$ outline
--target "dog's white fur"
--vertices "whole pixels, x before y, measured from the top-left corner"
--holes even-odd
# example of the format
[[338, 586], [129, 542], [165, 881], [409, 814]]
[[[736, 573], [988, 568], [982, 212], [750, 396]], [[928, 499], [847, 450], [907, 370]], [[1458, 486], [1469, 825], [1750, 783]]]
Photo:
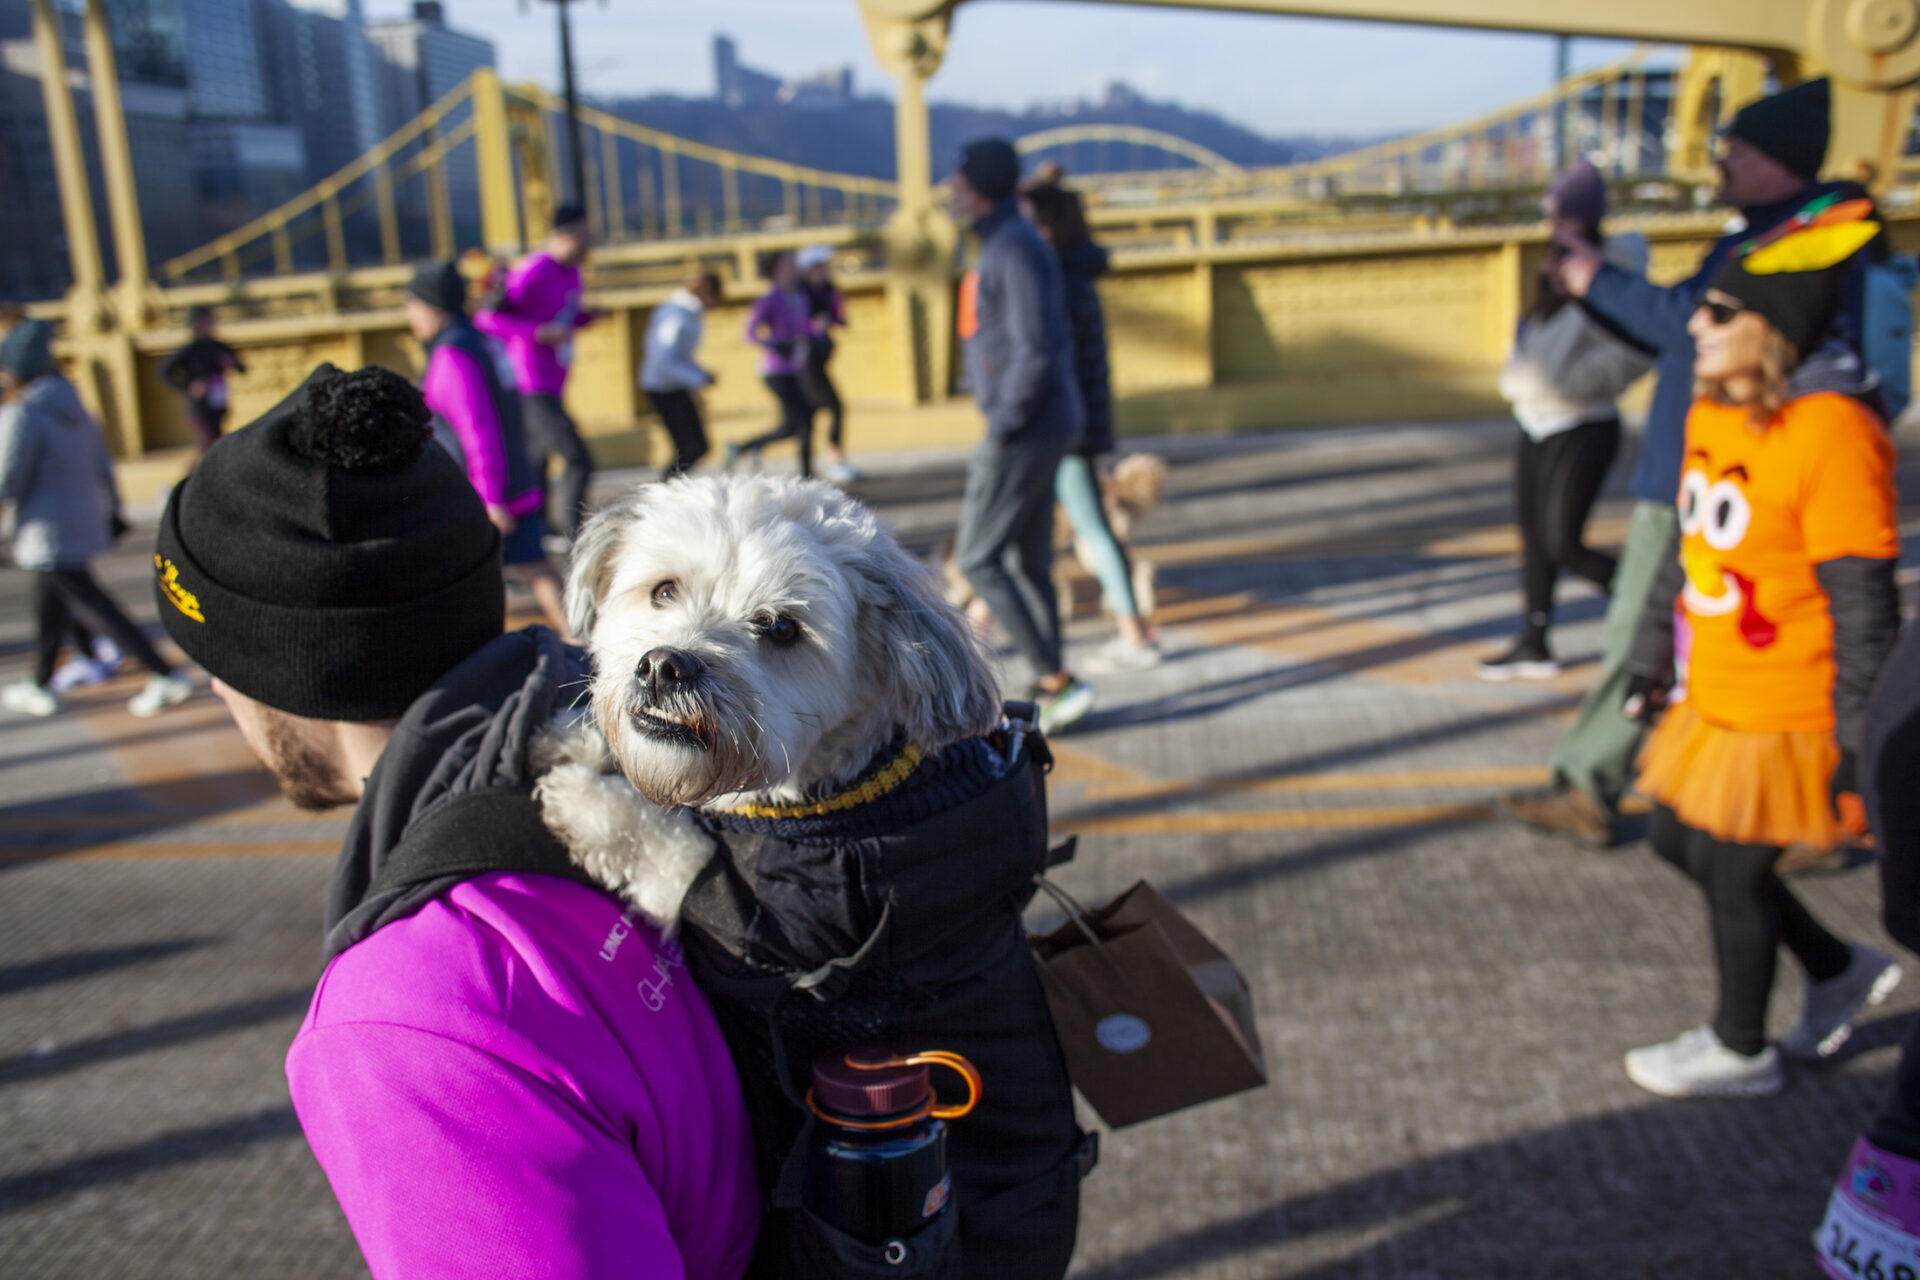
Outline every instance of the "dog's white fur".
[[[751, 802], [785, 804], [832, 794], [861, 773], [900, 731], [928, 753], [989, 730], [1001, 714], [998, 682], [961, 614], [943, 600], [931, 569], [906, 553], [866, 507], [826, 483], [769, 477], [700, 477], [644, 486], [594, 515], [575, 544], [566, 596], [569, 625], [594, 656], [593, 722], [555, 733], [540, 748], [548, 768], [537, 791], [547, 820], [583, 868], [657, 922], [669, 923], [712, 848], [700, 827], [671, 806], [730, 808]], [[693, 658], [700, 673], [684, 685], [662, 681], [648, 656], [662, 650]]]

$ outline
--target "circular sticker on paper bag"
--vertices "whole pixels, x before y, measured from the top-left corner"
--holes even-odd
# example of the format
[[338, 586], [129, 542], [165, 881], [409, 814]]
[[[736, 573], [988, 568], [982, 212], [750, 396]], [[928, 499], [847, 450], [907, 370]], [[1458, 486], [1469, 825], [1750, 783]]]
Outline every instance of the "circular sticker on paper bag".
[[1143, 1019], [1128, 1013], [1115, 1013], [1102, 1018], [1096, 1025], [1096, 1039], [1102, 1047], [1117, 1054], [1129, 1054], [1143, 1049], [1151, 1040], [1151, 1029]]

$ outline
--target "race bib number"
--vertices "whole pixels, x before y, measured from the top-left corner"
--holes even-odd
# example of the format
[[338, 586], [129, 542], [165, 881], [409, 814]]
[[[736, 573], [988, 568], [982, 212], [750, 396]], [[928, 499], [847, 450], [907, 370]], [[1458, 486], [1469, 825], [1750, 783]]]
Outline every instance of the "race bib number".
[[1829, 1200], [1827, 1215], [1815, 1233], [1814, 1242], [1820, 1264], [1825, 1274], [1835, 1280], [1920, 1280], [1920, 1240], [1870, 1213], [1846, 1192], [1837, 1188]]

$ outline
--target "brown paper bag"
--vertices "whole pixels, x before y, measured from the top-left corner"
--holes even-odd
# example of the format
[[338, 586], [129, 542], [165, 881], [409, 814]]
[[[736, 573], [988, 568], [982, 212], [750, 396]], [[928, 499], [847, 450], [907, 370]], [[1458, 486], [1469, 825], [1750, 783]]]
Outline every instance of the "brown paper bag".
[[1087, 912], [1047, 879], [1038, 882], [1068, 913], [1069, 919], [1053, 933], [1031, 939], [1072, 1081], [1106, 1124], [1118, 1128], [1266, 1084], [1267, 1076], [1247, 986], [1230, 959], [1144, 880], [1105, 907]]

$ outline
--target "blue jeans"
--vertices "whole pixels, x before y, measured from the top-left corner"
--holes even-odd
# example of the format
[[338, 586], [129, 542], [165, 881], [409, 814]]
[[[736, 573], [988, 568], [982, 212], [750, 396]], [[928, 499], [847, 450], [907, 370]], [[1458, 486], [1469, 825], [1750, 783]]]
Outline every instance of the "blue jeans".
[[1091, 459], [1079, 454], [1069, 454], [1061, 460], [1055, 475], [1055, 492], [1077, 537], [1086, 545], [1103, 592], [1116, 615], [1123, 617], [1137, 616], [1138, 608], [1132, 585], [1131, 566], [1107, 519]]

